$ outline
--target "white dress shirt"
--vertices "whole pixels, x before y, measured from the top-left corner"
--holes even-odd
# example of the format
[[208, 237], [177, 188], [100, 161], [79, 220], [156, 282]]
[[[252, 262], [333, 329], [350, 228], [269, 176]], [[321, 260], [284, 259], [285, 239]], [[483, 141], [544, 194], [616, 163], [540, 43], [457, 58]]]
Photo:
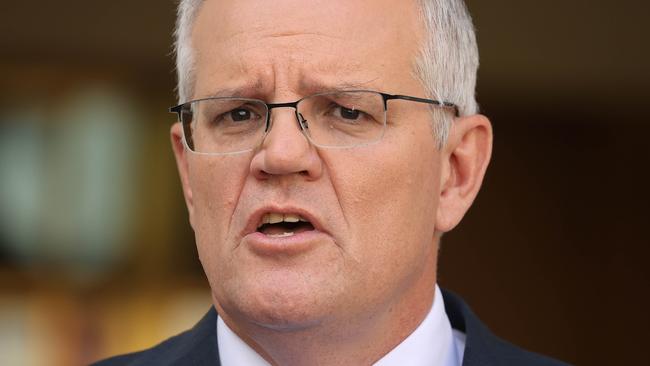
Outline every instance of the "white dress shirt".
[[[432, 308], [419, 326], [405, 339], [396, 347], [374, 364], [376, 366], [461, 366], [465, 345], [465, 336], [462, 332], [452, 329], [444, 307], [444, 302], [440, 288], [436, 284], [435, 296]], [[267, 362], [242, 340], [218, 316], [217, 325], [217, 339], [220, 359], [222, 366], [270, 366]]]

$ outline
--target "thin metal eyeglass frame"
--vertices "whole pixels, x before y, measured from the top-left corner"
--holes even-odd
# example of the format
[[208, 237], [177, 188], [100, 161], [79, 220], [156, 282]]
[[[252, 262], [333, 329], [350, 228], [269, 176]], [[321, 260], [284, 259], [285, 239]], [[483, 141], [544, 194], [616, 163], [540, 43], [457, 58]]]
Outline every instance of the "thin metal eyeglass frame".
[[[268, 103], [260, 99], [231, 97], [210, 97], [197, 99], [186, 102], [169, 108], [169, 112], [177, 114], [179, 120], [182, 124], [182, 115], [184, 111], [190, 110], [191, 104], [206, 100], [223, 99], [227, 98], [247, 100], [259, 102], [265, 105], [267, 109], [264, 134], [265, 136], [271, 128], [271, 110], [275, 108], [294, 108], [297, 121], [302, 132], [305, 133], [306, 126], [304, 124], [304, 119], [298, 112], [298, 104], [302, 101], [306, 99], [321, 95], [349, 92], [358, 92], [375, 93], [382, 97], [384, 108], [386, 114], [389, 100], [403, 100], [434, 105], [444, 108], [449, 108], [453, 109], [455, 118], [460, 116], [459, 108], [456, 104], [449, 102], [398, 94], [391, 94], [369, 90], [338, 90], [336, 91], [322, 92], [303, 97], [293, 102], [275, 103]], [[195, 153], [213, 155], [223, 155], [234, 154], [249, 151], [254, 148], [233, 152], [217, 153], [207, 153], [197, 152], [189, 148], [186, 140], [185, 131], [183, 127], [183, 133], [184, 141], [189, 150]], [[304, 135], [316, 146], [328, 148], [347, 148], [350, 146], [339, 146], [321, 145], [314, 142], [308, 134]], [[381, 141], [381, 136], [377, 141]]]

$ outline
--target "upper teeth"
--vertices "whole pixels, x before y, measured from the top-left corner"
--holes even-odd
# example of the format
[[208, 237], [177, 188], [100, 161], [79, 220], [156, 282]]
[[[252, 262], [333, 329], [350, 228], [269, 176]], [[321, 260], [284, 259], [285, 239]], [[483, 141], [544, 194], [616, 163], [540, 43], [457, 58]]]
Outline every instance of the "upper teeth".
[[268, 213], [263, 216], [260, 226], [264, 224], [274, 224], [282, 222], [288, 222], [293, 223], [301, 221], [303, 222], [307, 222], [309, 221], [300, 216], [296, 214], [269, 213]]

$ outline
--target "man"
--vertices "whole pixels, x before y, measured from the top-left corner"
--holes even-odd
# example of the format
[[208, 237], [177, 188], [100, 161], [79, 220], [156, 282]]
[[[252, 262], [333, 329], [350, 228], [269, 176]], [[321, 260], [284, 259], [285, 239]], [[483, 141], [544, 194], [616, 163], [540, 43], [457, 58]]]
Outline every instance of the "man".
[[462, 0], [397, 1], [379, 0], [280, 1], [242, 0], [182, 0], [176, 30], [180, 105], [172, 109], [181, 120], [171, 130], [172, 142], [200, 258], [212, 290], [214, 308], [193, 329], [146, 351], [111, 359], [102, 364], [159, 365], [555, 365], [560, 363], [515, 348], [491, 335], [458, 297], [440, 290], [435, 283], [440, 236], [456, 226], [470, 206], [479, 189], [491, 155], [492, 135], [490, 121], [477, 113], [474, 91], [478, 58], [471, 20]]

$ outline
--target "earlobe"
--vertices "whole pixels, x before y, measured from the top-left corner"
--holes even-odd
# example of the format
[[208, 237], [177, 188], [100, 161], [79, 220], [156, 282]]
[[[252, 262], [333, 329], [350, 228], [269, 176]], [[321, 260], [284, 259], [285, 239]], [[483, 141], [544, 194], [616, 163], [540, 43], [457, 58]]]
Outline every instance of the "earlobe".
[[172, 127], [170, 133], [172, 146], [176, 160], [185, 200], [189, 213], [191, 226], [193, 226], [193, 200], [191, 186], [189, 180], [189, 171], [187, 157], [187, 151], [183, 142], [183, 133], [181, 123], [177, 121]]
[[471, 116], [458, 118], [453, 122], [448, 141], [442, 152], [441, 183], [441, 188], [436, 220], [436, 232], [448, 232], [458, 224], [473, 202], [481, 186], [492, 153], [492, 129], [489, 120], [480, 114]]

